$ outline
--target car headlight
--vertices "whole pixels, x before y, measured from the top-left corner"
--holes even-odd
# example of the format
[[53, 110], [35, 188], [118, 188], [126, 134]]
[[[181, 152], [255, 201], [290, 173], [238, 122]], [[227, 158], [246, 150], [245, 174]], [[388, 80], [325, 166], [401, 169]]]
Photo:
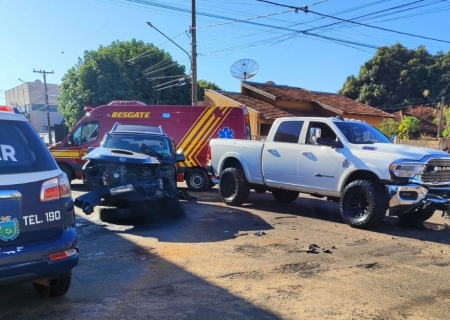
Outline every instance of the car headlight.
[[390, 165], [390, 170], [396, 177], [410, 178], [414, 177], [414, 176], [422, 174], [425, 168], [425, 164], [405, 163], [394, 163]]
[[170, 166], [170, 165], [168, 166], [160, 166], [159, 169], [159, 173], [160, 177], [169, 179], [173, 179], [175, 175], [175, 170], [174, 166]]

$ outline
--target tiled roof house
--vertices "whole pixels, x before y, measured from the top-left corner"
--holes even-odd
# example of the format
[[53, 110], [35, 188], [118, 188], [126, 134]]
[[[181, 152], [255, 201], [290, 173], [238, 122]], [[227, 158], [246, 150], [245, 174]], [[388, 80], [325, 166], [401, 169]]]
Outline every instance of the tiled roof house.
[[295, 87], [276, 85], [272, 83], [241, 82], [241, 93], [236, 93], [223, 91], [205, 90], [205, 105], [230, 106], [244, 106], [249, 109], [250, 119], [252, 130], [252, 136], [258, 137], [267, 135], [271, 125], [276, 118], [292, 116], [316, 116], [333, 117], [337, 115], [341, 115], [345, 118], [349, 118], [362, 120], [378, 128], [383, 118], [393, 118], [394, 116], [390, 114], [335, 93], [329, 93], [313, 91]]

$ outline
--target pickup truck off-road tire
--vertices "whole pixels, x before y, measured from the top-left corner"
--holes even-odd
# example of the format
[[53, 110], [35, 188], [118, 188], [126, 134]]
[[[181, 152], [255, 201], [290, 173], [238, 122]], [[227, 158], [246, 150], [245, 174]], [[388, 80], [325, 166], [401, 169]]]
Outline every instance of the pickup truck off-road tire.
[[219, 185], [219, 192], [223, 201], [228, 205], [233, 206], [239, 206], [246, 202], [250, 193], [250, 187], [248, 182], [242, 169], [240, 168], [233, 168], [231, 167], [224, 170], [221, 175]]
[[72, 274], [70, 270], [59, 274], [50, 281], [50, 285], [48, 286], [36, 283], [33, 283], [34, 288], [40, 296], [45, 298], [50, 297], [56, 297], [64, 295], [69, 289], [71, 284], [71, 280]]
[[408, 222], [412, 223], [423, 222], [431, 218], [435, 212], [435, 209], [431, 208], [421, 209], [423, 208], [419, 208], [415, 210], [404, 214], [399, 214], [398, 216], [399, 220], [403, 221], [404, 222]]
[[295, 201], [298, 197], [299, 196], [299, 192], [287, 190], [273, 190], [272, 193], [273, 196], [277, 202], [283, 203], [287, 203]]
[[198, 168], [192, 169], [194, 170], [189, 171], [186, 177], [186, 183], [188, 187], [188, 190], [193, 191], [204, 191], [208, 189], [210, 184], [210, 179], [206, 171], [202, 169]]
[[342, 193], [339, 205], [340, 205], [340, 214], [345, 223], [346, 223], [352, 227], [361, 228], [368, 228], [380, 224], [384, 219], [387, 209], [387, 202], [382, 187], [378, 183], [364, 180], [356, 180], [346, 186]]
[[108, 223], [119, 223], [124, 221], [129, 220], [133, 217], [133, 209], [131, 208], [113, 207], [100, 207], [99, 210], [99, 217], [101, 221]]

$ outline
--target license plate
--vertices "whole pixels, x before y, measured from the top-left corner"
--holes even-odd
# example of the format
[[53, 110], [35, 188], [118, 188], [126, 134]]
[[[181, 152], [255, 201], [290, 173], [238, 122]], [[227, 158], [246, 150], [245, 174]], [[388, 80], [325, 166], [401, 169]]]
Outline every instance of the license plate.
[[133, 187], [130, 183], [129, 185], [116, 187], [114, 188], [109, 188], [111, 195], [115, 195], [124, 193], [133, 191]]

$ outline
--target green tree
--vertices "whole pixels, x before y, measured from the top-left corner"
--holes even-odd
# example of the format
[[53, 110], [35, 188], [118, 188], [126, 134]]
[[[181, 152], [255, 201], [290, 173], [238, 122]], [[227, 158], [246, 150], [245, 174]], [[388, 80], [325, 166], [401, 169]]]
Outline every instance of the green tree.
[[419, 128], [420, 120], [414, 117], [410, 116], [404, 116], [399, 126], [398, 134], [398, 138], [401, 139], [407, 139], [412, 137], [413, 133], [417, 131]]
[[199, 79], [197, 89], [198, 87], [198, 99], [199, 101], [203, 101], [205, 96], [205, 89], [219, 90], [223, 90], [216, 84], [205, 80], [200, 80]]
[[[353, 75], [348, 77], [339, 93], [352, 99], [356, 99], [361, 102], [386, 111], [394, 111], [412, 105], [430, 105], [435, 106], [437, 96], [448, 95], [447, 89], [450, 73], [450, 51], [446, 54], [439, 52], [435, 55], [431, 55], [423, 45], [415, 49], [409, 49], [398, 43], [389, 47], [380, 47], [374, 56], [361, 67], [357, 78]], [[424, 96], [423, 91], [429, 92], [430, 96]]]
[[97, 106], [109, 103], [114, 100], [136, 100], [151, 104], [191, 104], [191, 89], [190, 85], [180, 86], [173, 86], [157, 91], [172, 84], [164, 85], [168, 81], [172, 80], [174, 76], [185, 75], [185, 67], [180, 65], [167, 53], [151, 44], [147, 44], [134, 39], [130, 41], [116, 41], [107, 46], [101, 46], [95, 51], [85, 51], [83, 59], [79, 58], [77, 64], [67, 71], [62, 80], [60, 96], [58, 100], [58, 109], [65, 119], [66, 124], [71, 128], [84, 116], [84, 106]]
[[380, 131], [390, 138], [393, 136], [398, 134], [399, 128], [400, 123], [394, 119], [390, 118], [384, 118], [380, 123]]

